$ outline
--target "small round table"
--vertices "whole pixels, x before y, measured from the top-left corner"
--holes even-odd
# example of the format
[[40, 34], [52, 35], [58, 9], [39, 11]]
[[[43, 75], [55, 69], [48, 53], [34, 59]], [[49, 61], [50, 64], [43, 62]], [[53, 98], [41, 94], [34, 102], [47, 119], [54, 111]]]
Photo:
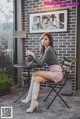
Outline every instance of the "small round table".
[[26, 63], [22, 63], [20, 64], [15, 64], [14, 67], [19, 68], [27, 69], [28, 73], [27, 76], [28, 74], [28, 82], [29, 80], [28, 88], [30, 84], [30, 70], [33, 68], [28, 68]]
[[[22, 64], [18, 64], [12, 65], [16, 68], [18, 68], [27, 69], [28, 73], [27, 75], [28, 77], [28, 87], [27, 88], [29, 88], [30, 84], [30, 70], [33, 68], [28, 68], [26, 63], [20, 63]], [[25, 94], [26, 90], [27, 89], [25, 89], [21, 95], [14, 101], [15, 103]]]
[[[28, 73], [27, 75], [28, 77], [28, 87], [27, 88], [29, 88], [30, 84], [30, 70], [32, 70], [34, 68], [41, 68], [43, 66], [39, 66], [34, 63], [32, 68], [29, 68], [27, 64], [28, 63], [22, 63], [13, 65], [16, 69], [17, 68], [27, 69]], [[14, 101], [15, 103], [26, 93], [26, 89], [25, 89], [21, 95]]]

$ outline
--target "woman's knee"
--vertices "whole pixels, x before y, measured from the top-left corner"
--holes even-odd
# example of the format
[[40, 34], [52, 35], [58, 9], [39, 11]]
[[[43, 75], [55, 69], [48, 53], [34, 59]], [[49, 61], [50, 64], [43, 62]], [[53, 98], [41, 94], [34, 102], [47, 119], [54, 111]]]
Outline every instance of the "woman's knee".
[[33, 72], [32, 75], [34, 78], [36, 76], [36, 72]]
[[40, 77], [39, 76], [35, 76], [34, 81], [34, 82], [38, 82], [39, 84], [40, 80]]
[[47, 80], [39, 76], [35, 76], [34, 81], [35, 82], [39, 83], [44, 82], [48, 81]]
[[32, 78], [33, 82], [38, 82], [39, 80], [39, 76], [37, 76], [36, 77], [35, 72], [32, 73]]
[[32, 77], [33, 76], [35, 77], [39, 75], [39, 71], [36, 71], [32, 73]]

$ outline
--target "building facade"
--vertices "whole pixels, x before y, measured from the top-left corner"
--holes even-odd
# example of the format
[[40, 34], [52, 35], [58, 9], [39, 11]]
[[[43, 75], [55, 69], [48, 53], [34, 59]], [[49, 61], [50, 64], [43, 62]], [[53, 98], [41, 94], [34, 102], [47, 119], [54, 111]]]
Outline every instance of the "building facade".
[[[14, 3], [14, 10], [18, 12], [16, 12], [14, 13], [15, 19], [14, 30], [21, 31], [26, 31], [27, 35], [27, 37], [25, 38], [23, 38], [18, 41], [15, 38], [14, 45], [14, 64], [17, 63], [21, 62], [25, 62], [26, 60], [26, 56], [25, 54], [26, 50], [30, 50], [34, 52], [39, 56], [39, 37], [40, 37], [42, 33], [30, 33], [30, 14], [41, 13], [52, 12], [56, 11], [67, 10], [67, 31], [59, 32], [53, 32], [52, 30], [51, 35], [53, 36], [54, 40], [54, 47], [57, 53], [58, 59], [60, 63], [62, 61], [64, 57], [66, 57], [74, 59], [79, 59], [80, 57], [80, 49], [79, 51], [80, 43], [80, 37], [79, 33], [80, 29], [80, 5], [77, 3], [80, 1], [74, 0], [65, 0], [65, 3], [68, 3], [66, 4], [50, 5], [44, 5], [44, 2], [48, 0], [15, 0]], [[72, 88], [73, 92], [74, 92], [80, 89], [80, 72], [79, 74], [80, 68], [80, 61], [77, 62], [73, 64], [72, 81]], [[60, 2], [64, 0], [54, 0], [56, 1], [55, 2]], [[19, 47], [18, 51], [17, 48], [17, 47]], [[50, 1], [50, 2], [54, 2], [54, 1]], [[72, 4], [68, 4], [69, 3], [72, 3]], [[74, 3], [75, 1], [75, 4], [73, 4]]]

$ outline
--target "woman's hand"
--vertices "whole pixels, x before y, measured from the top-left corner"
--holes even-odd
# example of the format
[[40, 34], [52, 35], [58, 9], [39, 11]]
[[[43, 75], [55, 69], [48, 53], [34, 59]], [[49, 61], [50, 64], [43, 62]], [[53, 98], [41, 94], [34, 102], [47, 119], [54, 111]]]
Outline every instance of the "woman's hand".
[[26, 51], [26, 55], [32, 55], [35, 59], [35, 54], [32, 52], [28, 50]]
[[31, 55], [31, 51], [27, 50], [26, 53], [26, 55]]

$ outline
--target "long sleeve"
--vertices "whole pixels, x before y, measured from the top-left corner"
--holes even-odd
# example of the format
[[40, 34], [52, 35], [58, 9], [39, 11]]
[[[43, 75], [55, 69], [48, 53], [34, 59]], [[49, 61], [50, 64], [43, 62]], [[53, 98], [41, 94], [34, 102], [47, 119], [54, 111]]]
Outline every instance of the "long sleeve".
[[37, 56], [35, 54], [35, 59], [40, 66], [42, 66], [45, 62], [46, 64], [47, 59], [48, 60], [49, 48], [45, 49], [45, 51], [42, 57], [39, 58], [41, 59], [37, 58]]
[[49, 65], [47, 66], [56, 65], [58, 64], [58, 61], [55, 53], [54, 48], [53, 48], [50, 46], [48, 46], [45, 50], [43, 55], [41, 56], [43, 57], [38, 58], [35, 54], [35, 60], [37, 61], [38, 65], [42, 66], [46, 63]]

